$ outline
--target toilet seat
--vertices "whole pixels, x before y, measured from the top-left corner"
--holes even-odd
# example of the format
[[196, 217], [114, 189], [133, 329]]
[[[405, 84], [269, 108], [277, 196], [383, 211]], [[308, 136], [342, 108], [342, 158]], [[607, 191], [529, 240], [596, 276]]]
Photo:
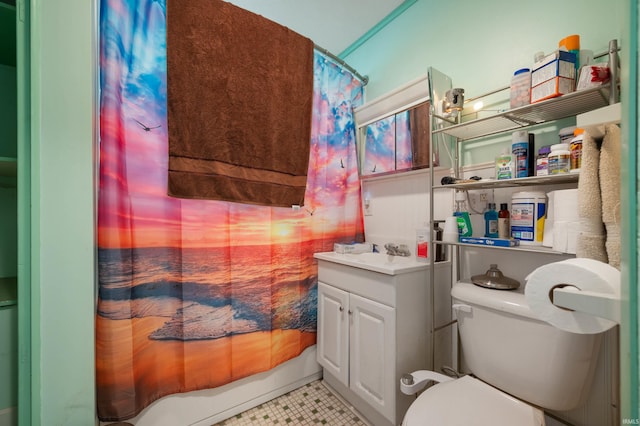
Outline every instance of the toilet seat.
[[469, 425], [480, 426], [545, 426], [544, 412], [502, 392], [471, 376], [465, 376], [458, 379], [440, 383], [426, 390], [412, 403], [406, 414], [402, 426], [465, 426]]

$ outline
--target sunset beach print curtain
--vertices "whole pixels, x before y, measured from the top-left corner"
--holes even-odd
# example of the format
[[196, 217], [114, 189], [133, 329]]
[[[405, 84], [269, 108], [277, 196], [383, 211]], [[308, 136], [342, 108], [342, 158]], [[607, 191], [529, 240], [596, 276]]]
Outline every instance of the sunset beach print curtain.
[[165, 0], [102, 0], [100, 18], [100, 135], [98, 217], [98, 257], [99, 289], [96, 324], [97, 413], [102, 421], [119, 421], [135, 416], [156, 399], [176, 393], [216, 387], [269, 369], [298, 355], [316, 341], [317, 266], [312, 253], [332, 250], [334, 242], [362, 241], [363, 233], [352, 108], [362, 103], [362, 83], [320, 53], [315, 54], [314, 108], [309, 173], [304, 207], [297, 210], [205, 200], [176, 199], [166, 196], [167, 169]]

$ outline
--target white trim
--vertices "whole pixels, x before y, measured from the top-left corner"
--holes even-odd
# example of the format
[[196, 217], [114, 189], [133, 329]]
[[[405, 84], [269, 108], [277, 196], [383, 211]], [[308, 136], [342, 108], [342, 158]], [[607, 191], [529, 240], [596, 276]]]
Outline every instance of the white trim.
[[[420, 168], [422, 169], [408, 170], [400, 170], [377, 174], [371, 175], [361, 176], [361, 181], [376, 181], [396, 179], [403, 178], [414, 175], [422, 175], [420, 174], [429, 175], [429, 168]], [[434, 174], [442, 174], [444, 175], [452, 173], [451, 168], [447, 167], [440, 167], [436, 166], [434, 169]]]
[[354, 109], [355, 119], [358, 127], [362, 127], [366, 125], [396, 113], [407, 109], [418, 104], [429, 100], [429, 94], [428, 75], [423, 75], [369, 102], [359, 107]]
[[576, 127], [582, 128], [592, 136], [597, 139], [604, 137], [604, 126], [608, 124], [619, 124], [621, 121], [621, 103], [616, 103], [594, 110], [582, 114], [576, 115]]

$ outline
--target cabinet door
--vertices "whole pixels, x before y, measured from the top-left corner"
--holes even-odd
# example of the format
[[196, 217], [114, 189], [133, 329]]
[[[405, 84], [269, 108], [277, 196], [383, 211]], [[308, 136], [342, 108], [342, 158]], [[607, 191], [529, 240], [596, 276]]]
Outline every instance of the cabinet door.
[[391, 421], [395, 422], [395, 396], [398, 385], [395, 380], [395, 351], [395, 309], [385, 305], [351, 294], [350, 299], [350, 311], [352, 323], [350, 338], [350, 386], [352, 390]]
[[349, 293], [319, 282], [318, 289], [318, 317], [317, 336], [317, 361], [331, 374], [340, 380], [345, 386], [349, 386], [349, 323], [348, 319], [349, 299]]

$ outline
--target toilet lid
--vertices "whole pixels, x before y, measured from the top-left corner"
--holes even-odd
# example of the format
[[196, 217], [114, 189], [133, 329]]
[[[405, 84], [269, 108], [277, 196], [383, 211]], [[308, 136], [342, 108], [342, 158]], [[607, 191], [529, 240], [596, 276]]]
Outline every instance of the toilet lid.
[[465, 376], [459, 379], [440, 383], [426, 390], [412, 403], [405, 416], [402, 426], [465, 426], [469, 425], [480, 426], [545, 426], [544, 415], [542, 411], [508, 395], [470, 376]]

